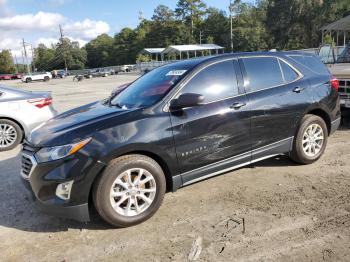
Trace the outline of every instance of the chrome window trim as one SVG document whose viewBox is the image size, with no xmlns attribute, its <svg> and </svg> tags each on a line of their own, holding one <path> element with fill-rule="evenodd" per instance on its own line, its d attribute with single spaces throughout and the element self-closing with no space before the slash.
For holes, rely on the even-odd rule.
<svg viewBox="0 0 350 262">
<path fill-rule="evenodd" d="M 283 58 L 281 58 L 277 56 L 271 56 L 264 55 L 260 56 L 256 56 L 240 57 L 240 59 L 257 58 L 274 58 L 279 59 L 286 63 L 289 66 L 297 73 L 299 77 L 292 81 L 287 83 L 282 83 L 284 84 L 269 87 L 258 90 L 246 92 L 246 94 L 250 94 L 266 90 L 283 86 L 291 84 L 296 82 L 303 78 L 304 76 L 302 73 L 287 61 Z M 245 89 L 248 85 L 248 84 L 244 76 L 244 87 Z M 281 71 L 281 72 L 283 76 L 283 71 Z"/>
<path fill-rule="evenodd" d="M 170 101 L 176 97 L 180 92 L 188 83 L 190 81 L 198 74 L 208 67 L 215 64 L 232 60 L 232 61 L 236 60 L 237 62 L 239 59 L 252 58 L 262 58 L 266 57 L 271 58 L 275 58 L 284 62 L 289 66 L 298 74 L 298 78 L 290 82 L 275 86 L 269 87 L 262 89 L 254 91 L 246 92 L 239 94 L 235 96 L 227 97 L 227 98 L 203 104 L 204 105 L 221 101 L 232 98 L 238 97 L 244 95 L 262 91 L 270 89 L 275 88 L 294 83 L 302 79 L 304 76 L 299 70 L 288 61 L 285 59 L 278 56 L 272 55 L 257 55 L 255 56 L 240 56 L 228 58 L 219 61 L 215 61 L 206 65 L 199 71 L 194 74 L 184 82 L 180 84 L 178 91 L 169 98 L 164 98 L 169 101 L 167 101 L 163 108 L 164 113 L 165 112 L 169 112 L 169 107 Z M 245 89 L 247 87 L 247 83 L 243 73 L 243 77 L 244 87 Z M 238 78 L 237 79 L 237 87 L 239 87 Z M 283 77 L 283 72 L 281 69 L 281 71 Z"/>
</svg>

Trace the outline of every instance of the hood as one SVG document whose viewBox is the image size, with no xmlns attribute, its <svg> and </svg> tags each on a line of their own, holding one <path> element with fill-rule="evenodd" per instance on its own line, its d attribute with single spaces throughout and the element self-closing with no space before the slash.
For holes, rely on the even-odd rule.
<svg viewBox="0 0 350 262">
<path fill-rule="evenodd" d="M 27 138 L 27 141 L 34 146 L 57 146 L 80 141 L 91 135 L 95 132 L 103 128 L 106 124 L 111 122 L 111 118 L 115 118 L 138 109 L 130 110 L 126 110 L 115 107 L 110 107 L 105 105 L 101 102 L 95 102 L 68 111 L 61 114 L 35 128 Z"/>
</svg>

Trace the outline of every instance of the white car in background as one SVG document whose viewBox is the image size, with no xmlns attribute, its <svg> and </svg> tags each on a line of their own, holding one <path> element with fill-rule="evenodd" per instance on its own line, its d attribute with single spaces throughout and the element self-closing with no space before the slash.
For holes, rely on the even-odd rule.
<svg viewBox="0 0 350 262">
<path fill-rule="evenodd" d="M 52 74 L 49 72 L 36 72 L 34 73 L 26 74 L 22 76 L 22 82 L 24 82 L 28 83 L 34 81 L 44 81 L 46 82 L 52 79 Z"/>
<path fill-rule="evenodd" d="M 52 106 L 52 98 L 50 92 L 33 92 L 0 86 L 0 152 L 10 150 L 14 148 L 23 141 L 24 137 L 30 134 L 32 130 L 44 122 L 54 117 L 57 113 Z"/>
</svg>

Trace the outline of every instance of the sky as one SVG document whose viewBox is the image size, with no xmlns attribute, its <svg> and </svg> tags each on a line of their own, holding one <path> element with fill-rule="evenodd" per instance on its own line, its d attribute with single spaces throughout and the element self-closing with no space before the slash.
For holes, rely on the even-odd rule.
<svg viewBox="0 0 350 262">
<path fill-rule="evenodd" d="M 57 43 L 59 36 L 59 25 L 62 25 L 64 35 L 74 41 L 78 41 L 81 47 L 102 33 L 106 33 L 112 36 L 125 27 L 135 28 L 139 21 L 140 12 L 142 12 L 143 17 L 147 19 L 151 18 L 154 10 L 160 3 L 168 6 L 173 9 L 176 7 L 178 0 L 72 0 L 0 0 L 0 50 L 5 49 L 11 49 L 12 52 L 18 59 L 22 57 L 22 37 L 26 41 L 30 57 L 30 53 L 31 46 L 36 47 L 39 43 L 43 43 L 49 46 L 53 43 Z M 230 0 L 203 0 L 208 6 L 212 6 L 227 11 Z M 251 2 L 254 0 L 249 0 L 246 2 Z"/>
</svg>

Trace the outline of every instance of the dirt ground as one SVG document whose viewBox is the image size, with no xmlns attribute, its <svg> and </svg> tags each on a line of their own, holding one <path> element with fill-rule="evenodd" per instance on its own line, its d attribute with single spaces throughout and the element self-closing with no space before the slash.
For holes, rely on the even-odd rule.
<svg viewBox="0 0 350 262">
<path fill-rule="evenodd" d="M 19 148 L 6 153 L 0 153 L 0 261 L 184 261 L 196 259 L 200 261 L 350 261 L 350 118 L 348 118 L 337 133 L 330 138 L 325 154 L 317 163 L 307 166 L 296 165 L 286 157 L 274 158 L 201 182 L 166 195 L 164 203 L 154 217 L 142 224 L 127 229 L 113 229 L 96 217 L 93 222 L 85 224 L 69 220 L 47 216 L 37 209 L 22 186 L 19 175 L 20 167 Z M 6 84 L 32 90 L 49 90 L 53 92 L 55 107 L 61 111 L 108 96 L 111 90 L 123 83 L 132 81 L 136 76 L 130 75 L 120 75 L 105 78 L 88 80 L 78 83 L 73 83 L 70 78 L 62 80 L 54 80 L 49 83 L 37 83 L 23 84 L 19 82 L 5 82 Z"/>
</svg>

